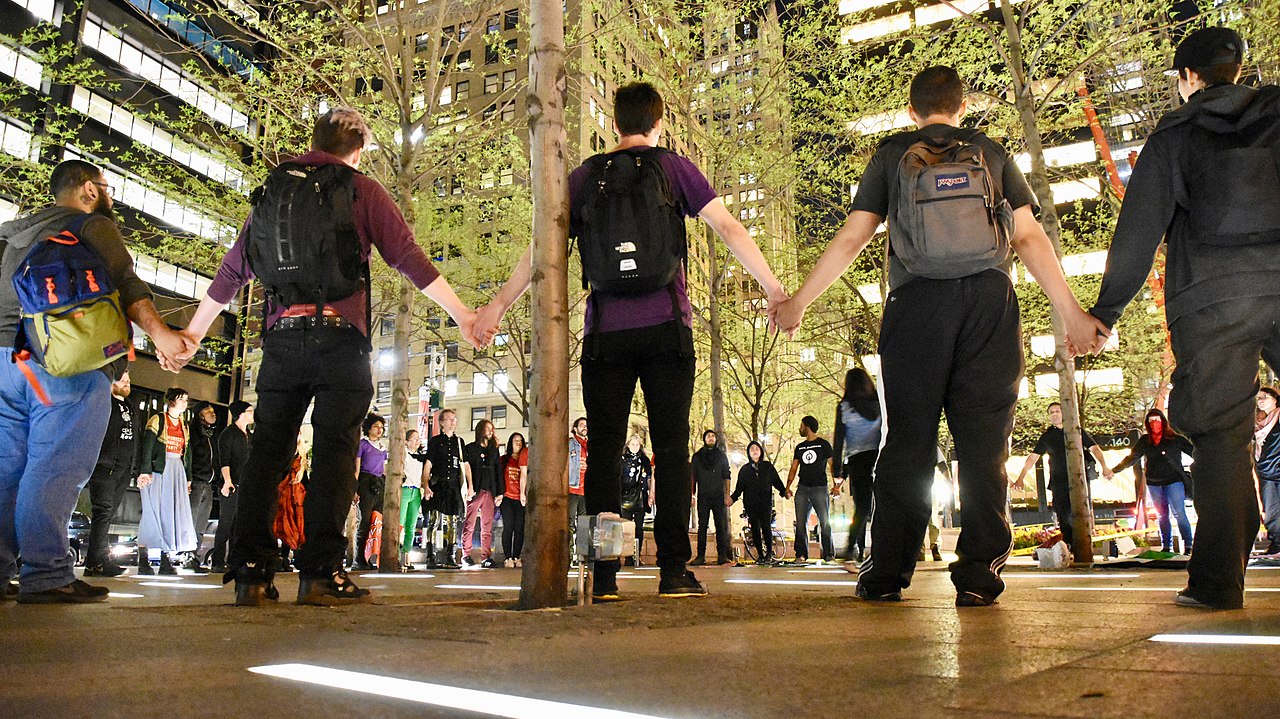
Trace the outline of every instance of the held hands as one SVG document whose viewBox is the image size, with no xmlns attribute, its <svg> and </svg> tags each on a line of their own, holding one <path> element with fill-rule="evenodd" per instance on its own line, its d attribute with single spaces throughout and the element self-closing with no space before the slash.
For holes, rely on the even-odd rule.
<svg viewBox="0 0 1280 719">
<path fill-rule="evenodd" d="M 803 320 L 807 307 L 803 302 L 793 298 L 789 298 L 778 304 L 770 304 L 769 313 L 771 330 L 785 332 L 789 338 L 794 338 L 795 334 Z"/>
<path fill-rule="evenodd" d="M 148 487 L 152 482 L 152 478 L 150 474 L 143 473 L 139 475 L 137 479 L 137 484 L 140 489 Z"/>
<path fill-rule="evenodd" d="M 151 335 L 151 339 L 156 348 L 156 354 L 158 362 L 164 370 L 177 374 L 187 363 L 199 348 L 200 343 L 198 338 L 194 338 L 184 332 L 180 332 L 167 328 Z"/>
<path fill-rule="evenodd" d="M 506 309 L 495 299 L 489 303 L 476 309 L 476 318 L 474 326 L 474 331 L 487 345 L 497 333 Z"/>
<path fill-rule="evenodd" d="M 1100 320 L 1080 308 L 1069 316 L 1063 317 L 1066 328 L 1068 353 L 1074 358 L 1086 354 L 1096 355 L 1100 353 L 1111 335 L 1111 330 Z"/>
<path fill-rule="evenodd" d="M 499 506 L 503 503 L 504 495 L 500 494 L 495 498 L 495 506 Z"/>
</svg>

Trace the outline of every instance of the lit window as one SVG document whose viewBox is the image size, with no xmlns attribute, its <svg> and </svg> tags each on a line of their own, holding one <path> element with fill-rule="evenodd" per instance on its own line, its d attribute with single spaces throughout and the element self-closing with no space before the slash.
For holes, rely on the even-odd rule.
<svg viewBox="0 0 1280 719">
<path fill-rule="evenodd" d="M 802 348 L 800 352 L 800 358 L 802 361 L 811 362 L 816 361 L 816 348 Z"/>
<path fill-rule="evenodd" d="M 498 392 L 506 392 L 509 388 L 509 375 L 504 371 L 494 374 L 492 382 L 494 390 Z"/>
<path fill-rule="evenodd" d="M 53 21 L 54 8 L 54 0 L 14 0 L 18 5 L 25 8 L 38 19 L 50 23 Z"/>
<path fill-rule="evenodd" d="M 490 380 L 487 374 L 481 372 L 477 372 L 473 374 L 473 394 L 486 394 L 490 392 Z"/>
<path fill-rule="evenodd" d="M 43 66 L 37 62 L 21 54 L 15 50 L 5 45 L 0 45 L 0 72 L 9 76 L 33 89 L 40 91 L 42 83 L 42 74 Z"/>
<path fill-rule="evenodd" d="M 448 397 L 452 397 L 458 395 L 459 385 L 458 375 L 454 374 L 448 376 L 445 381 L 445 395 Z"/>
</svg>

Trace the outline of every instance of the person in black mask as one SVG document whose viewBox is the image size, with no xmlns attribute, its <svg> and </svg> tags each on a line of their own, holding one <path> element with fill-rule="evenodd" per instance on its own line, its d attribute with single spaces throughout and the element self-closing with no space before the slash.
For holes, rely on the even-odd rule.
<svg viewBox="0 0 1280 719">
<path fill-rule="evenodd" d="M 703 435 L 704 446 L 691 458 L 692 479 L 697 497 L 698 527 L 698 552 L 691 564 L 702 565 L 706 563 L 705 558 L 709 515 L 714 516 L 717 544 L 717 564 L 734 564 L 730 542 L 728 508 L 731 503 L 729 498 L 730 468 L 727 456 L 718 445 L 718 438 L 714 430 L 707 429 Z"/>
<path fill-rule="evenodd" d="M 765 458 L 763 447 L 759 442 L 753 441 L 747 447 L 748 463 L 740 468 L 731 501 L 735 502 L 741 497 L 744 503 L 758 564 L 769 564 L 775 561 L 773 549 L 772 524 L 773 506 L 772 493 L 775 488 L 780 496 L 790 497 L 774 465 Z"/>
</svg>

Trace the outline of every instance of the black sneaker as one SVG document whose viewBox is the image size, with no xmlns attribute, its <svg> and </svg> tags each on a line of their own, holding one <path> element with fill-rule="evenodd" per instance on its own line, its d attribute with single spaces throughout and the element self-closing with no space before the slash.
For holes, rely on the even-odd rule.
<svg viewBox="0 0 1280 719">
<path fill-rule="evenodd" d="M 236 593 L 235 606 L 263 606 L 271 602 L 276 602 L 279 598 L 279 593 L 273 583 L 236 580 Z"/>
<path fill-rule="evenodd" d="M 592 574 L 592 602 L 601 603 L 616 602 L 620 600 L 617 584 L 617 573 L 620 567 L 618 560 L 606 560 L 594 562 Z"/>
<path fill-rule="evenodd" d="M 881 602 L 898 602 L 902 601 L 902 595 L 900 590 L 896 590 L 887 592 L 874 592 L 868 589 L 864 583 L 859 582 L 855 590 L 855 596 L 866 601 Z"/>
<path fill-rule="evenodd" d="M 702 566 L 706 564 L 705 557 L 697 557 L 690 561 L 688 566 Z"/>
<path fill-rule="evenodd" d="M 19 592 L 16 597 L 17 602 L 23 604 L 73 603 L 89 603 L 106 601 L 109 592 L 107 588 L 93 586 L 77 579 L 67 585 L 39 592 Z"/>
<path fill-rule="evenodd" d="M 465 555 L 462 560 L 462 569 L 467 570 L 475 569 L 479 567 L 478 563 L 469 555 Z"/>
<path fill-rule="evenodd" d="M 362 603 L 372 603 L 375 599 L 369 590 L 359 588 L 343 570 L 338 570 L 329 575 L 317 577 L 304 574 L 300 577 L 297 604 L 315 606 L 339 606 Z"/>
<path fill-rule="evenodd" d="M 86 577 L 114 577 L 119 576 L 125 573 L 126 569 L 112 562 L 108 561 L 100 564 L 88 565 L 87 564 L 82 575 Z"/>
<path fill-rule="evenodd" d="M 18 582 L 11 580 L 6 580 L 0 586 L 0 601 L 15 601 L 19 593 L 19 587 Z"/>
<path fill-rule="evenodd" d="M 156 574 L 156 572 L 147 558 L 144 557 L 139 560 L 136 573 L 140 576 L 152 576 Z"/>
<path fill-rule="evenodd" d="M 496 567 L 496 564 L 491 557 L 485 559 L 481 562 L 479 566 L 484 569 L 491 569 Z"/>
<path fill-rule="evenodd" d="M 659 596 L 672 598 L 707 596 L 707 591 L 698 581 L 693 573 L 684 569 L 680 574 L 661 576 L 659 586 Z"/>
<path fill-rule="evenodd" d="M 955 606 L 960 607 L 982 607 L 991 606 L 997 603 L 997 599 L 992 597 L 988 597 L 980 593 L 967 591 L 962 591 L 957 594 L 955 602 Z"/>
</svg>

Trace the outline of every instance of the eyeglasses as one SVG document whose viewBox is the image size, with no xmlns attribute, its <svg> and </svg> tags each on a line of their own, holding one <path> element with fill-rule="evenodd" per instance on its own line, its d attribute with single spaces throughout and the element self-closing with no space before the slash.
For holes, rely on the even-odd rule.
<svg viewBox="0 0 1280 719">
<path fill-rule="evenodd" d="M 114 187 L 109 184 L 104 182 L 92 181 L 92 183 L 106 190 L 106 194 L 114 196 L 115 192 Z"/>
</svg>

